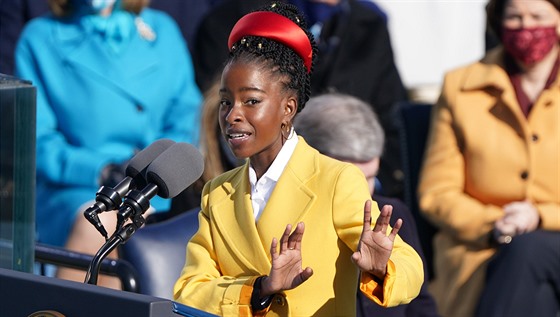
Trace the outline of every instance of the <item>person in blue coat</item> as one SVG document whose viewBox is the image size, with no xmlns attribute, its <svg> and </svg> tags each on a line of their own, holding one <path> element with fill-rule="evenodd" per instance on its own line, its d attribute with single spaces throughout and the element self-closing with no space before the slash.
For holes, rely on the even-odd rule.
<svg viewBox="0 0 560 317">
<path fill-rule="evenodd" d="M 50 2 L 51 13 L 32 20 L 25 26 L 16 48 L 16 76 L 31 81 L 37 89 L 37 171 L 36 212 L 37 238 L 39 242 L 66 247 L 71 250 L 94 254 L 104 242 L 103 238 L 83 216 L 83 212 L 94 199 L 100 185 L 114 185 L 124 177 L 123 168 L 132 156 L 158 139 L 165 138 L 197 145 L 202 97 L 195 83 L 191 58 L 185 42 L 175 21 L 165 13 L 147 7 L 148 0 L 58 0 Z M 156 197 L 150 201 L 156 212 L 169 210 L 170 202 Z M 115 213 L 101 213 L 101 219 L 106 228 L 115 228 Z M 83 271 L 71 276 L 62 276 L 64 270 L 59 270 L 59 277 L 83 281 Z"/>
</svg>

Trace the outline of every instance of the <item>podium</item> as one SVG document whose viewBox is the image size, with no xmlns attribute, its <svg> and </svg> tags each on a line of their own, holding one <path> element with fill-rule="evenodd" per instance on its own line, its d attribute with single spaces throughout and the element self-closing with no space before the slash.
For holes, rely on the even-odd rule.
<svg viewBox="0 0 560 317">
<path fill-rule="evenodd" d="M 78 316 L 83 317 L 109 317 L 113 316 L 118 317 L 126 316 L 143 317 L 177 317 L 181 316 L 194 317 L 212 317 L 213 315 L 169 300 L 151 296 L 106 288 L 95 285 L 81 283 L 0 268 L 0 309 L 3 316 L 17 316 L 26 317 L 41 311 L 53 311 L 68 317 Z"/>
</svg>

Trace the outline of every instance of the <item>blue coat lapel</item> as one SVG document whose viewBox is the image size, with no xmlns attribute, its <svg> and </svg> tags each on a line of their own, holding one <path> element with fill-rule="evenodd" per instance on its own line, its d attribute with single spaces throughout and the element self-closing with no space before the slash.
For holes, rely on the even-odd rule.
<svg viewBox="0 0 560 317">
<path fill-rule="evenodd" d="M 91 80 L 116 91 L 140 104 L 144 92 L 138 91 L 135 87 L 142 86 L 137 84 L 140 81 L 150 80 L 149 75 L 158 65 L 159 61 L 154 51 L 144 49 L 150 44 L 136 34 L 131 39 L 130 43 L 117 55 L 112 55 L 96 38 L 87 36 L 85 31 L 86 25 L 82 24 L 76 25 L 63 23 L 59 23 L 54 35 L 63 49 L 60 51 L 69 52 L 61 59 L 70 67 L 81 68 L 91 75 Z M 133 65 L 125 70 L 121 69 L 123 64 L 118 61 L 126 59 L 128 65 Z"/>
</svg>

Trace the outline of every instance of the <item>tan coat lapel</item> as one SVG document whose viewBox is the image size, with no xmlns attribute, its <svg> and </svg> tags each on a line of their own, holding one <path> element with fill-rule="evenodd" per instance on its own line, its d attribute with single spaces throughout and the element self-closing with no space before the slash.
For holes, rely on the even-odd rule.
<svg viewBox="0 0 560 317">
<path fill-rule="evenodd" d="M 495 114 L 498 119 L 508 121 L 509 124 L 516 129 L 519 135 L 526 135 L 527 131 L 522 123 L 526 120 L 521 110 L 511 82 L 502 62 L 504 50 L 500 47 L 490 52 L 480 63 L 474 64 L 468 75 L 462 88 L 464 91 L 471 91 L 492 89 L 490 94 L 481 93 L 476 95 L 478 101 L 478 105 L 488 105 L 490 112 Z M 480 100 L 485 97 L 491 99 L 487 101 Z M 510 112 L 510 115 L 504 115 L 504 111 Z"/>
</svg>

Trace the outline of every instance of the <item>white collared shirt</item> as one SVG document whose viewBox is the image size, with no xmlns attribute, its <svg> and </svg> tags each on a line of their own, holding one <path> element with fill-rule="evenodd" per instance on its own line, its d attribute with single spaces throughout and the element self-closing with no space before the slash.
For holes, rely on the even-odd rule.
<svg viewBox="0 0 560 317">
<path fill-rule="evenodd" d="M 298 138 L 292 127 L 292 129 L 290 136 L 286 141 L 271 165 L 262 177 L 257 182 L 256 173 L 252 166 L 249 167 L 249 179 L 251 186 L 251 196 L 252 204 L 255 220 L 258 220 L 265 207 L 268 200 L 289 160 L 293 153 L 298 142 Z"/>
</svg>

